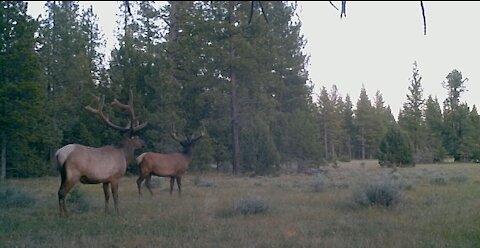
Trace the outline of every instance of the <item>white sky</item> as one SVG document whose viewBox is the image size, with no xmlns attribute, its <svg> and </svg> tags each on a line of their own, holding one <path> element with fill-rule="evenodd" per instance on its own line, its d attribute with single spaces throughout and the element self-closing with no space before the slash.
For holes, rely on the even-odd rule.
<svg viewBox="0 0 480 248">
<path fill-rule="evenodd" d="M 419 72 L 421 76 L 425 99 L 430 95 L 438 98 L 441 104 L 446 97 L 448 91 L 441 86 L 447 75 L 455 68 L 470 80 L 466 82 L 467 91 L 461 96 L 461 100 L 471 106 L 480 106 L 480 82 L 480 2 L 439 2 L 424 1 L 427 23 L 427 36 L 423 35 L 423 21 L 419 1 L 373 1 L 369 2 L 347 1 L 346 16 L 340 20 L 340 12 L 334 9 L 328 1 L 299 2 L 302 31 L 307 41 L 305 52 L 311 56 L 308 68 L 311 79 L 315 86 L 314 92 L 318 93 L 321 87 L 325 86 L 329 91 L 334 83 L 343 97 L 349 94 L 355 106 L 363 84 L 369 97 L 373 101 L 377 89 L 382 93 L 386 105 L 390 105 L 395 118 L 405 101 L 412 74 L 413 61 L 417 61 Z M 88 6 L 92 3 L 99 20 L 99 24 L 107 39 L 107 48 L 112 48 L 116 42 L 113 33 L 116 26 L 117 1 L 103 1 L 97 2 L 83 1 L 82 5 Z M 44 2 L 29 2 L 29 12 L 34 18 L 42 13 Z M 340 8 L 340 1 L 332 1 L 336 6 Z"/>
</svg>

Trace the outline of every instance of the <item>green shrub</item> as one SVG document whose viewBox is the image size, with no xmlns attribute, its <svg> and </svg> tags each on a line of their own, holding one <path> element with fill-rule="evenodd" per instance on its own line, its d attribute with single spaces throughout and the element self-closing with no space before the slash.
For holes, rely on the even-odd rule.
<svg viewBox="0 0 480 248">
<path fill-rule="evenodd" d="M 398 127 L 392 125 L 388 130 L 381 142 L 379 147 L 378 156 L 380 166 L 385 167 L 399 166 L 400 167 L 411 166 L 415 166 L 412 149 L 407 135 L 402 132 Z"/>
<path fill-rule="evenodd" d="M 247 196 L 249 197 L 242 198 L 234 202 L 234 206 L 233 208 L 235 213 L 246 215 L 265 214 L 270 208 L 270 204 L 264 199 L 260 197 L 256 196 Z"/>
<path fill-rule="evenodd" d="M 468 180 L 468 176 L 467 176 L 464 174 L 458 174 L 454 176 L 450 179 L 450 180 L 454 182 L 460 183 L 465 182 Z"/>
<path fill-rule="evenodd" d="M 313 190 L 315 192 L 323 192 L 325 190 L 326 186 L 325 177 L 321 175 L 317 175 L 314 180 L 312 184 Z"/>
<path fill-rule="evenodd" d="M 437 175 L 432 178 L 431 177 L 430 184 L 437 185 L 439 185 L 444 186 L 442 185 L 447 185 L 447 177 L 443 175 Z"/>
<path fill-rule="evenodd" d="M 398 186 L 389 182 L 381 181 L 367 184 L 361 187 L 356 191 L 354 192 L 353 197 L 355 203 L 360 206 L 372 206 L 389 207 L 394 205 L 400 201 L 400 191 Z"/>
</svg>

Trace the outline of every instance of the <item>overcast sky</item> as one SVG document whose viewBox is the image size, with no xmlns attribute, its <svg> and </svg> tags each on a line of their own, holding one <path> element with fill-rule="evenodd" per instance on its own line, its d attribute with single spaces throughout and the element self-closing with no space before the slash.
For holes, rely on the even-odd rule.
<svg viewBox="0 0 480 248">
<path fill-rule="evenodd" d="M 375 1 L 369 2 L 347 1 L 347 16 L 341 19 L 339 11 L 332 7 L 328 1 L 319 2 L 299 2 L 303 33 L 307 42 L 305 53 L 311 55 L 308 68 L 311 79 L 315 86 L 315 94 L 324 86 L 329 90 L 335 84 L 343 98 L 349 94 L 355 106 L 363 84 L 369 97 L 373 101 L 377 89 L 382 93 L 386 105 L 390 106 L 395 117 L 405 101 L 412 74 L 413 62 L 417 61 L 419 72 L 422 78 L 425 99 L 430 95 L 438 97 L 440 104 L 447 97 L 447 90 L 443 88 L 442 83 L 450 72 L 456 69 L 469 79 L 466 83 L 467 91 L 461 96 L 461 100 L 471 106 L 480 106 L 480 16 L 480 2 L 438 2 L 424 1 L 427 23 L 427 35 L 423 35 L 423 22 L 420 5 L 420 1 Z M 101 28 L 108 39 L 108 47 L 113 47 L 115 40 L 112 33 L 116 25 L 117 1 L 93 3 L 94 11 L 98 16 Z M 35 17 L 42 12 L 44 2 L 29 2 L 29 13 Z M 90 5 L 92 2 L 84 1 L 81 5 Z M 340 7 L 340 1 L 333 1 L 334 4 Z"/>
</svg>

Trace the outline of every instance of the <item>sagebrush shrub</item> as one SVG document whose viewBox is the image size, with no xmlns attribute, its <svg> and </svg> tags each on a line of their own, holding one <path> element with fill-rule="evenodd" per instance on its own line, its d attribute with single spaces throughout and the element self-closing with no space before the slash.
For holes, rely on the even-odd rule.
<svg viewBox="0 0 480 248">
<path fill-rule="evenodd" d="M 384 181 L 375 182 L 364 185 L 354 192 L 353 197 L 356 204 L 360 206 L 373 206 L 388 207 L 392 206 L 400 201 L 400 191 L 398 186 L 392 183 Z"/>
<path fill-rule="evenodd" d="M 447 185 L 447 177 L 443 175 L 437 175 L 432 178 L 431 177 L 430 183 L 434 185 L 439 185 L 444 186 L 442 185 Z"/>
<path fill-rule="evenodd" d="M 314 180 L 312 184 L 313 191 L 316 192 L 323 192 L 325 190 L 326 186 L 326 182 L 325 177 L 321 176 L 322 175 L 317 175 Z"/>
<path fill-rule="evenodd" d="M 249 197 L 242 198 L 234 202 L 234 212 L 237 213 L 244 215 L 248 215 L 263 214 L 267 212 L 270 208 L 270 204 L 264 199 L 258 196 L 247 196 Z"/>
<path fill-rule="evenodd" d="M 465 182 L 468 180 L 468 176 L 467 176 L 464 174 L 459 174 L 452 176 L 450 180 L 454 182 L 460 183 Z"/>
</svg>

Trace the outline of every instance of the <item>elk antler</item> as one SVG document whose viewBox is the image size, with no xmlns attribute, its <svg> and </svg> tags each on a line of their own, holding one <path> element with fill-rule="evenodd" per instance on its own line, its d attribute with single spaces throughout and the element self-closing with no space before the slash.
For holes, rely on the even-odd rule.
<svg viewBox="0 0 480 248">
<path fill-rule="evenodd" d="M 148 123 L 147 121 L 142 124 L 140 124 L 139 120 L 136 118 L 133 106 L 133 93 L 131 89 L 130 91 L 129 100 L 127 105 L 121 103 L 116 99 L 114 99 L 111 103 L 111 105 L 128 111 L 129 115 L 129 128 L 132 134 L 144 128 Z"/>
<path fill-rule="evenodd" d="M 178 142 L 180 142 L 180 143 L 184 141 L 182 139 L 178 137 L 177 132 L 175 128 L 174 124 L 172 124 L 172 128 L 171 137 Z"/>
<path fill-rule="evenodd" d="M 201 130 L 199 135 L 196 137 L 194 137 L 194 134 L 192 134 L 190 140 L 193 142 L 195 142 L 204 136 L 205 136 L 206 132 L 206 129 L 204 124 L 202 122 L 202 130 Z"/>
<path fill-rule="evenodd" d="M 189 136 L 184 136 L 185 138 L 181 139 L 183 138 L 178 137 L 177 132 L 175 128 L 174 124 L 172 124 L 172 130 L 171 137 L 175 140 L 180 143 L 182 143 L 186 142 L 191 143 L 195 142 L 204 136 L 206 132 L 205 126 L 202 123 L 202 129 L 200 133 L 196 138 L 195 135 L 196 134 L 193 134 Z"/>
<path fill-rule="evenodd" d="M 138 120 L 136 119 L 133 108 L 133 94 L 131 90 L 128 105 L 122 104 L 115 98 L 111 104 L 111 105 L 116 106 L 129 112 L 129 122 L 124 128 L 111 122 L 109 118 L 103 113 L 103 109 L 105 97 L 103 95 L 100 100 L 100 98 L 96 97 L 99 102 L 98 109 L 95 109 L 90 106 L 89 105 L 85 107 L 88 111 L 101 117 L 104 122 L 109 126 L 115 129 L 119 130 L 123 132 L 129 131 L 131 135 L 136 132 L 145 127 L 149 123 L 147 122 L 140 125 Z"/>
</svg>

